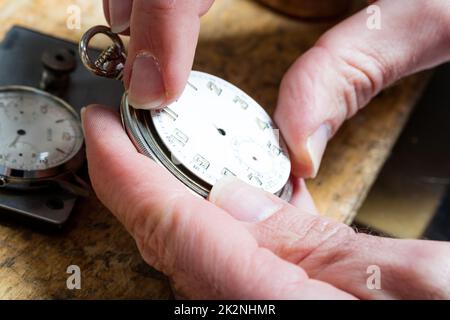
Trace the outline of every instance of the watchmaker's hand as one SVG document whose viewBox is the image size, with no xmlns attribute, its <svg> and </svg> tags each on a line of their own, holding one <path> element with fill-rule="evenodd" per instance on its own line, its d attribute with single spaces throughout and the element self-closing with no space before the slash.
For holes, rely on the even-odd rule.
<svg viewBox="0 0 450 320">
<path fill-rule="evenodd" d="M 381 0 L 374 3 L 381 9 L 381 30 L 372 30 L 367 27 L 367 21 L 370 15 L 363 11 L 341 23 L 322 36 L 313 48 L 308 51 L 296 61 L 284 77 L 281 86 L 275 119 L 281 130 L 290 149 L 294 167 L 292 172 L 299 177 L 311 177 L 316 175 L 328 140 L 338 129 L 345 120 L 352 116 L 384 88 L 404 76 L 436 65 L 450 59 L 450 6 L 448 0 L 415 1 L 405 0 Z"/>
<path fill-rule="evenodd" d="M 191 298 L 282 299 L 413 298 L 450 298 L 450 244 L 427 241 L 394 240 L 357 234 L 349 227 L 310 213 L 309 195 L 303 184 L 299 191 L 298 209 L 269 194 L 233 179 L 221 180 L 213 189 L 208 202 L 195 196 L 171 174 L 149 158 L 137 152 L 122 127 L 118 116 L 107 107 L 89 107 L 82 113 L 91 181 L 99 198 L 116 216 L 133 236 L 144 259 L 151 265 L 170 277 L 177 292 L 183 296 Z M 367 271 L 370 266 L 378 268 L 381 273 L 380 291 L 369 285 Z"/>
<path fill-rule="evenodd" d="M 127 34 L 131 31 L 129 50 L 124 76 L 124 83 L 129 92 L 130 103 L 135 107 L 144 109 L 157 108 L 174 101 L 182 92 L 186 84 L 192 65 L 200 27 L 199 19 L 209 8 L 214 0 L 187 0 L 179 1 L 157 0 L 104 0 L 105 14 L 111 25 L 113 31 L 117 33 L 123 32 Z"/>
</svg>

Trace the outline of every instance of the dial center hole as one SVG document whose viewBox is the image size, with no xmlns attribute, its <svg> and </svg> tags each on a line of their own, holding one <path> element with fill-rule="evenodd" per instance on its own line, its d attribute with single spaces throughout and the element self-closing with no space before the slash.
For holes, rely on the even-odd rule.
<svg viewBox="0 0 450 320">
<path fill-rule="evenodd" d="M 251 158 L 255 161 L 259 161 L 258 160 L 256 156 L 254 156 Z"/>
<path fill-rule="evenodd" d="M 17 131 L 17 134 L 21 136 L 25 135 L 26 133 L 26 131 L 22 129 L 21 129 Z"/>
<path fill-rule="evenodd" d="M 226 131 L 225 130 L 221 128 L 217 128 L 217 130 L 219 133 L 220 134 L 223 136 L 226 136 Z"/>
</svg>

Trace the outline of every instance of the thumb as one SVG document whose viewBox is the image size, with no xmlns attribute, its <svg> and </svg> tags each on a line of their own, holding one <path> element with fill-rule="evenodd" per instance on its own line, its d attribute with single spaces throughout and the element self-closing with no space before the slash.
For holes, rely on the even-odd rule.
<svg viewBox="0 0 450 320">
<path fill-rule="evenodd" d="M 447 1 L 438 0 L 428 1 L 425 7 L 421 1 L 400 0 L 396 1 L 381 0 L 376 2 L 380 15 L 381 29 L 372 29 L 367 26 L 369 15 L 363 11 L 343 22 L 323 35 L 316 45 L 296 61 L 287 73 L 282 81 L 275 119 L 282 131 L 290 150 L 293 161 L 293 174 L 299 177 L 314 177 L 317 173 L 327 142 L 345 120 L 352 116 L 384 88 L 402 77 L 438 64 L 450 58 L 450 47 L 448 25 L 450 18 L 450 8 Z M 418 17 L 427 23 L 418 23 Z"/>
</svg>

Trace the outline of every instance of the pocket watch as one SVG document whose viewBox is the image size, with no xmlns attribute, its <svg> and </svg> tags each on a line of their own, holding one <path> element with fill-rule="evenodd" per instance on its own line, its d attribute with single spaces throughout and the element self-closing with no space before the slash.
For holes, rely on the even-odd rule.
<svg viewBox="0 0 450 320">
<path fill-rule="evenodd" d="M 129 137 L 139 152 L 151 158 L 164 167 L 195 194 L 206 198 L 214 184 L 223 176 L 234 176 L 254 186 L 261 188 L 286 200 L 290 200 L 292 193 L 292 184 L 290 178 L 291 165 L 286 147 L 270 117 L 258 103 L 237 87 L 218 77 L 200 71 L 191 71 L 185 90 L 177 100 L 159 110 L 139 110 L 129 104 L 127 92 L 123 95 L 120 108 L 122 123 Z M 115 34 L 106 26 L 95 26 L 85 33 L 80 42 L 80 55 L 84 65 L 93 73 L 100 76 L 121 80 L 126 57 L 125 48 L 119 36 Z M 88 54 L 88 46 L 91 39 L 98 34 L 104 34 L 114 42 L 93 61 Z"/>
<path fill-rule="evenodd" d="M 13 211 L 21 214 L 58 225 L 62 224 L 68 217 L 76 195 L 86 195 L 86 185 L 74 174 L 81 166 L 84 160 L 83 135 L 79 118 L 71 106 L 61 99 L 47 92 L 27 86 L 5 86 L 0 88 L 0 186 L 1 194 L 0 208 Z M 48 197 L 47 201 L 42 204 L 42 200 Z"/>
<path fill-rule="evenodd" d="M 70 171 L 78 169 L 83 159 L 83 135 L 79 119 L 73 108 L 60 98 L 38 89 L 24 86 L 6 86 L 0 88 L 0 186 L 5 187 L 23 188 L 38 187 L 48 183 L 49 179 L 54 179 Z"/>
</svg>

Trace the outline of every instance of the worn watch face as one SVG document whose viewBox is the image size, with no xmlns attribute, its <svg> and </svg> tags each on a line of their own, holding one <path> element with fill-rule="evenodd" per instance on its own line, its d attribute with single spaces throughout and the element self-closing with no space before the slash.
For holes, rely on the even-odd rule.
<svg viewBox="0 0 450 320">
<path fill-rule="evenodd" d="M 159 111 L 152 111 L 153 124 L 160 139 L 171 155 L 171 161 L 190 171 L 194 175 L 212 186 L 223 176 L 236 176 L 242 180 L 272 193 L 276 193 L 284 187 L 289 178 L 291 168 L 287 152 L 280 141 L 279 131 L 274 126 L 268 114 L 255 101 L 242 91 L 229 83 L 221 79 L 208 74 L 193 71 L 190 76 L 188 85 L 178 101 Z"/>
<path fill-rule="evenodd" d="M 78 153 L 83 144 L 83 135 L 79 120 L 75 114 L 67 107 L 63 101 L 46 93 L 26 87 L 8 87 L 0 89 L 0 165 L 12 169 L 28 171 L 44 170 L 56 167 L 68 161 Z"/>
</svg>

